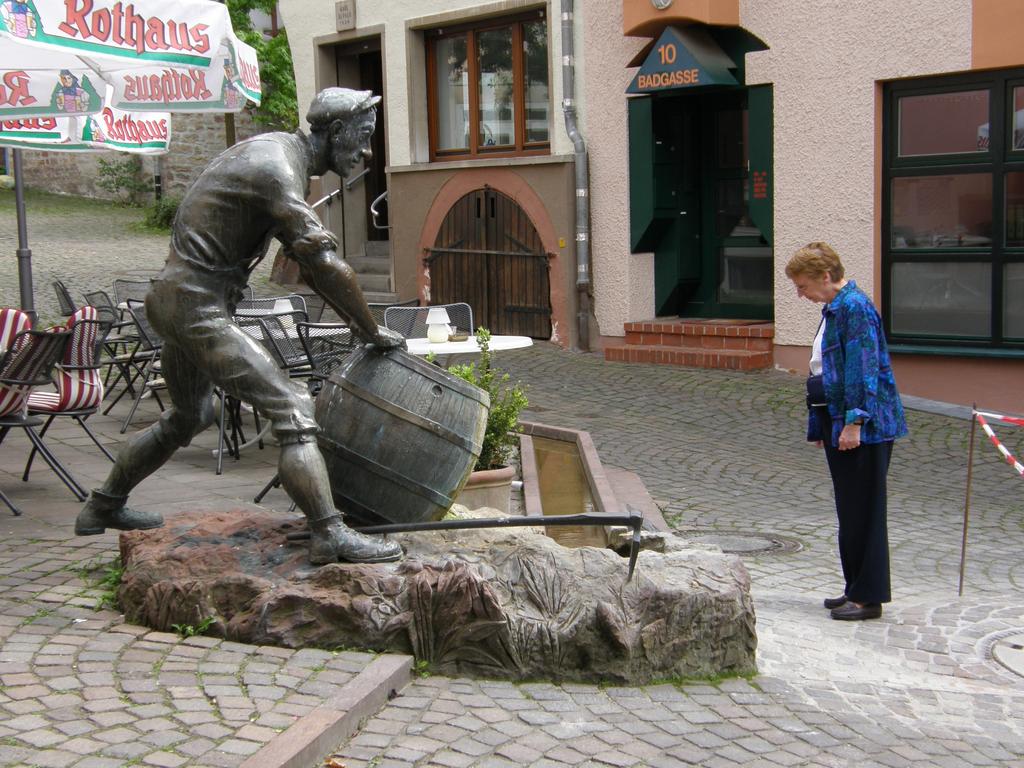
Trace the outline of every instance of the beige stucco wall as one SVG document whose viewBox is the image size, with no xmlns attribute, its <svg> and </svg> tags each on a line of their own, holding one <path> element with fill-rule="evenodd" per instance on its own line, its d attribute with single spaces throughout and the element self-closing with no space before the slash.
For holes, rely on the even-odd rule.
<svg viewBox="0 0 1024 768">
<path fill-rule="evenodd" d="M 624 322 L 654 316 L 654 254 L 631 254 L 629 239 L 629 171 L 627 102 L 625 92 L 636 70 L 625 68 L 648 40 L 644 38 L 623 37 L 622 3 L 588 2 L 577 2 L 577 22 L 583 33 L 583 45 L 577 56 L 583 63 L 580 89 L 586 105 L 584 132 L 590 157 L 593 301 L 597 333 L 603 336 L 624 336 Z"/>
<path fill-rule="evenodd" d="M 427 160 L 425 112 L 422 108 L 426 77 L 421 34 L 415 30 L 474 20 L 482 14 L 493 15 L 510 14 L 545 5 L 534 0 L 501 0 L 497 2 L 473 2 L 445 0 L 356 0 L 356 31 L 343 35 L 355 39 L 363 29 L 385 29 L 384 68 L 389 166 L 403 166 Z M 283 22 L 287 29 L 295 67 L 298 101 L 302 116 L 316 91 L 316 47 L 313 40 L 336 34 L 335 3 L 329 0 L 311 3 L 306 0 L 281 0 L 280 7 Z M 561 34 L 558 1 L 546 3 L 549 32 L 549 48 L 552 63 L 549 75 L 552 123 L 552 154 L 571 152 L 572 146 L 564 130 L 561 109 L 561 73 L 560 64 Z"/>
<path fill-rule="evenodd" d="M 812 339 L 820 316 L 819 307 L 798 299 L 783 271 L 789 255 L 811 240 L 827 240 L 842 257 L 848 272 L 869 295 L 879 298 L 875 277 L 878 192 L 876 138 L 880 129 L 876 95 L 878 81 L 970 69 L 972 3 L 967 0 L 903 0 L 883 6 L 868 0 L 838 3 L 821 0 L 795 4 L 787 0 L 741 0 L 741 25 L 767 43 L 769 50 L 747 55 L 747 84 L 774 83 L 775 344 L 806 345 Z"/>
</svg>

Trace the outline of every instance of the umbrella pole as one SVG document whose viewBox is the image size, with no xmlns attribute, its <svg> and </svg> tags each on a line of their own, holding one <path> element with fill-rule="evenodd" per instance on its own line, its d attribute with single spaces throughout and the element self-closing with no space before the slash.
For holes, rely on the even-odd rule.
<svg viewBox="0 0 1024 768">
<path fill-rule="evenodd" d="M 18 263 L 19 285 L 21 309 L 28 314 L 34 327 L 36 320 L 36 313 L 34 307 L 31 261 L 31 251 L 28 246 L 28 241 L 23 182 L 21 149 L 13 149 L 13 163 L 15 182 L 16 209 L 18 232 L 18 248 L 16 252 Z"/>
</svg>

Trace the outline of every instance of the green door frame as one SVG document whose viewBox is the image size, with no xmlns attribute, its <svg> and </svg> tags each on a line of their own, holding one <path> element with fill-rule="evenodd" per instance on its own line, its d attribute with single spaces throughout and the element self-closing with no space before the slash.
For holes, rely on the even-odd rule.
<svg viewBox="0 0 1024 768">
<path fill-rule="evenodd" d="M 761 303 L 720 298 L 721 270 L 728 269 L 722 249 L 770 248 L 772 243 L 772 100 L 771 85 L 747 88 L 681 89 L 657 98 L 629 100 L 630 130 L 631 241 L 633 252 L 654 251 L 656 312 L 660 315 L 757 319 L 772 319 L 773 300 Z M 718 116 L 727 110 L 748 109 L 747 166 L 721 167 L 717 159 Z M 722 202 L 718 198 L 720 181 L 746 180 L 745 211 L 761 234 L 719 234 L 717 214 Z M 743 259 L 733 254 L 734 264 Z M 771 273 L 761 279 L 772 281 Z M 700 175 L 694 185 L 693 173 Z"/>
</svg>

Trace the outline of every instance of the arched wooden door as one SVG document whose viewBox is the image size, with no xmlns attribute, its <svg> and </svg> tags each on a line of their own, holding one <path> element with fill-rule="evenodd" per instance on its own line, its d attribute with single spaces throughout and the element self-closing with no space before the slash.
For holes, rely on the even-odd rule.
<svg viewBox="0 0 1024 768">
<path fill-rule="evenodd" d="M 459 199 L 448 212 L 427 259 L 430 268 L 432 304 L 466 302 L 473 308 L 475 325 L 487 327 L 492 333 L 530 336 L 539 339 L 551 338 L 551 315 L 549 257 L 534 226 L 525 211 L 508 196 L 487 187 L 471 192 Z"/>
</svg>

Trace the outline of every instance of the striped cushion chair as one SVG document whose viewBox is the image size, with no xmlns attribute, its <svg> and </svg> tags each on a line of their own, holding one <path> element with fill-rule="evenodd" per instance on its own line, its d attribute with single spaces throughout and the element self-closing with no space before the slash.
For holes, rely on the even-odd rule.
<svg viewBox="0 0 1024 768">
<path fill-rule="evenodd" d="M 48 449 L 34 428 L 43 423 L 40 419 L 27 413 L 28 401 L 33 387 L 51 383 L 50 372 L 62 357 L 71 334 L 66 328 L 51 329 L 47 331 L 23 330 L 13 336 L 4 328 L 0 326 L 0 336 L 9 347 L 0 358 L 0 444 L 13 428 L 23 429 L 35 450 L 40 453 L 60 479 L 79 500 L 84 501 L 87 495 L 70 473 Z M 22 514 L 6 495 L 0 492 L 0 500 L 4 501 L 16 515 Z M 14 323 L 21 319 L 14 316 Z"/>
<path fill-rule="evenodd" d="M 0 312 L 0 354 L 6 353 L 12 347 L 17 337 L 19 345 L 25 343 L 28 338 L 23 336 L 19 338 L 19 334 L 31 327 L 31 321 L 27 314 L 15 308 L 2 308 Z M 19 405 L 24 405 L 24 398 L 19 396 L 19 392 L 12 390 L 0 392 L 0 414 L 8 413 L 13 403 L 17 400 Z"/>
<path fill-rule="evenodd" d="M 103 399 L 104 387 L 99 356 L 111 324 L 100 320 L 98 309 L 85 305 L 74 312 L 65 325 L 71 335 L 61 360 L 54 369 L 55 392 L 34 390 L 28 399 L 28 414 L 46 416 L 46 420 L 38 435 L 44 436 L 55 418 L 62 416 L 73 418 L 110 461 L 115 460 L 84 421 L 97 411 Z M 22 479 L 27 480 L 36 451 L 32 449 Z"/>
</svg>

